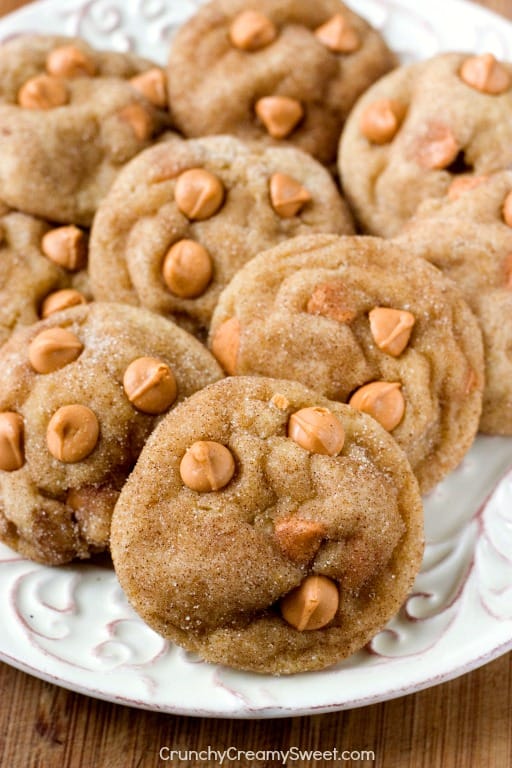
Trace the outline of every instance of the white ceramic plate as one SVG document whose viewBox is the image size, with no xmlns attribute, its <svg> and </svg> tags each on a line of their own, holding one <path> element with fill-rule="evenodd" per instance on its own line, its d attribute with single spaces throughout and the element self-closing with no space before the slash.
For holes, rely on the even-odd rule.
<svg viewBox="0 0 512 768">
<path fill-rule="evenodd" d="M 0 658 L 12 665 L 64 687 L 104 699 L 153 710 L 194 715 L 249 718 L 296 715 L 344 709 L 380 701 L 428 687 L 470 670 L 512 649 L 512 439 L 480 437 L 463 463 L 426 501 L 427 547 L 422 571 L 403 610 L 369 646 L 345 662 L 326 671 L 278 678 L 242 673 L 203 663 L 154 634 L 130 609 L 111 570 L 87 564 L 51 569 L 24 560 L 0 544 Z M 135 50 L 164 63 L 169 42 L 175 30 L 200 3 L 192 0 L 45 0 L 30 5 L 0 21 L 0 39 L 26 31 L 79 34 L 98 47 Z M 446 49 L 490 51 L 503 58 L 512 59 L 512 25 L 470 3 L 459 0 L 353 0 L 349 3 L 381 30 L 405 61 L 426 57 Z"/>
</svg>

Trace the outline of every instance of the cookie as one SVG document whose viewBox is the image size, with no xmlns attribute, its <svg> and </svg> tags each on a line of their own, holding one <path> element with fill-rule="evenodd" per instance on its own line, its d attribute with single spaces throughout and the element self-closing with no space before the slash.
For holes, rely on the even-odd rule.
<svg viewBox="0 0 512 768">
<path fill-rule="evenodd" d="M 121 305 L 93 303 L 54 314 L 45 320 L 15 332 L 0 351 L 2 386 L 0 397 L 0 539 L 26 557 L 48 564 L 61 564 L 108 548 L 111 514 L 115 501 L 146 440 L 158 419 L 178 402 L 223 375 L 209 352 L 195 339 L 174 324 L 143 309 Z"/>
<path fill-rule="evenodd" d="M 456 287 L 428 262 L 413 257 L 394 243 L 376 238 L 318 235 L 293 239 L 257 256 L 239 272 L 222 294 L 212 320 L 209 342 L 212 350 L 228 373 L 240 375 L 287 376 L 315 389 L 332 400 L 343 401 L 372 415 L 390 432 L 407 455 L 424 493 L 458 464 L 474 440 L 481 411 L 483 380 L 483 355 L 479 325 Z"/>
<path fill-rule="evenodd" d="M 55 227 L 31 216 L 6 210 L 0 217 L 0 346 L 7 340 L 14 329 L 19 325 L 31 325 L 41 318 L 68 307 L 85 303 L 91 298 L 85 270 L 88 246 L 86 232 L 73 225 Z"/>
<path fill-rule="evenodd" d="M 220 292 L 239 268 L 259 251 L 294 235 L 325 231 L 341 234 L 354 232 L 350 214 L 329 174 L 319 163 L 296 148 L 267 147 L 259 143 L 245 143 L 233 137 L 222 136 L 187 141 L 178 139 L 159 144 L 142 153 L 123 169 L 112 189 L 99 208 L 91 233 L 90 270 L 92 289 L 96 298 L 143 305 L 160 314 L 171 317 L 191 331 L 201 335 L 207 328 Z"/>
<path fill-rule="evenodd" d="M 490 53 L 477 56 L 461 53 L 448 53 L 401 68 L 383 78 L 369 89 L 358 102 L 346 124 L 341 140 L 338 165 L 345 193 L 364 231 L 388 237 L 396 235 L 424 199 L 444 196 L 453 181 L 462 176 L 467 179 L 506 168 L 512 161 L 512 64 L 499 62 Z"/>
<path fill-rule="evenodd" d="M 0 46 L 0 198 L 11 207 L 57 222 L 90 225 L 98 203 L 108 189 L 120 167 L 159 136 L 169 125 L 164 72 L 151 63 L 130 54 L 95 51 L 81 39 L 65 37 L 26 35 L 14 39 Z"/>
<path fill-rule="evenodd" d="M 209 661 L 262 673 L 282 674 L 325 668 L 362 647 L 399 608 L 409 592 L 421 562 L 423 545 L 422 507 L 417 484 L 404 455 L 387 433 L 372 419 L 348 406 L 330 401 L 294 382 L 254 377 L 233 377 L 209 386 L 182 403 L 162 421 L 148 441 L 116 505 L 112 525 L 112 554 L 118 578 L 134 608 L 156 631 Z"/>
<path fill-rule="evenodd" d="M 487 177 L 458 178 L 445 198 L 425 200 L 397 240 L 408 252 L 428 260 L 456 283 L 479 321 L 483 334 L 485 364 L 485 384 L 480 430 L 491 434 L 512 435 L 512 360 L 510 352 L 512 348 L 512 171 L 506 171 Z"/>
<path fill-rule="evenodd" d="M 172 43 L 168 72 L 169 98 L 174 122 L 185 135 L 194 137 L 211 134 L 234 134 L 244 139 L 264 139 L 270 142 L 288 141 L 327 164 L 335 161 L 339 135 L 344 121 L 357 98 L 372 83 L 395 66 L 397 61 L 378 32 L 338 0 L 279 0 L 261 0 L 256 5 L 243 0 L 214 0 L 201 8 L 178 32 Z"/>
</svg>

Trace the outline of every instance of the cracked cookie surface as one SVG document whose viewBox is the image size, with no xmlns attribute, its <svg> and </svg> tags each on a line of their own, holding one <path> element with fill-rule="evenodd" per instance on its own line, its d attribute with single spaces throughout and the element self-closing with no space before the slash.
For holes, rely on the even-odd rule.
<svg viewBox="0 0 512 768">
<path fill-rule="evenodd" d="M 338 166 L 345 193 L 363 230 L 369 233 L 390 237 L 398 233 L 423 200 L 430 197 L 443 197 L 454 180 L 462 177 L 466 179 L 506 168 L 512 161 L 512 64 L 495 60 L 489 53 L 477 56 L 461 53 L 448 53 L 398 69 L 371 86 L 358 102 L 347 121 L 340 143 Z"/>
<path fill-rule="evenodd" d="M 278 142 L 285 139 L 327 164 L 335 161 L 337 144 L 342 125 L 357 97 L 374 81 L 396 65 L 396 59 L 379 33 L 358 15 L 337 0 L 279 0 L 261 0 L 255 9 L 244 0 L 216 0 L 201 8 L 178 32 L 171 47 L 168 74 L 169 91 L 172 115 L 177 126 L 188 136 L 229 133 L 245 139 L 263 139 L 269 142 Z"/>
<path fill-rule="evenodd" d="M 160 314 L 172 317 L 189 330 L 204 334 L 221 290 L 241 266 L 259 251 L 294 235 L 323 231 L 345 234 L 353 233 L 351 216 L 328 172 L 316 161 L 295 148 L 268 147 L 256 142 L 245 143 L 233 137 L 221 136 L 187 141 L 177 139 L 152 147 L 133 160 L 122 172 L 100 207 L 91 233 L 90 266 L 92 289 L 98 299 L 140 304 Z M 197 274 L 204 275 L 204 280 L 196 283 Z"/>
<path fill-rule="evenodd" d="M 160 72 L 165 92 L 165 74 L 150 62 L 130 54 L 96 51 L 81 39 L 55 36 L 24 35 L 0 46 L 0 198 L 11 207 L 54 221 L 90 226 L 96 208 L 123 164 L 154 141 L 170 125 L 166 105 L 144 84 L 149 73 Z"/>
<path fill-rule="evenodd" d="M 151 436 L 116 506 L 112 526 L 112 553 L 119 581 L 136 610 L 158 632 L 210 661 L 264 673 L 282 674 L 323 668 L 340 660 L 365 644 L 399 608 L 411 587 L 421 562 L 423 547 L 422 508 L 418 487 L 404 454 L 386 432 L 370 418 L 345 405 L 329 401 L 295 382 L 248 377 L 231 377 L 199 391 L 166 417 Z M 197 491 L 192 488 L 200 475 L 207 484 Z"/>
<path fill-rule="evenodd" d="M 459 463 L 475 438 L 481 410 L 483 382 L 483 358 L 481 332 L 476 320 L 456 287 L 428 262 L 411 256 L 396 244 L 377 238 L 317 235 L 292 239 L 259 255 L 240 270 L 222 294 L 213 317 L 208 344 L 228 373 L 238 375 L 287 376 L 315 389 L 331 399 L 347 402 L 373 415 L 388 429 L 407 455 L 424 493 Z"/>
<path fill-rule="evenodd" d="M 114 304 L 93 303 L 54 314 L 46 320 L 15 332 L 1 350 L 2 390 L 0 397 L 0 539 L 27 557 L 48 564 L 58 564 L 108 549 L 111 519 L 114 503 L 146 440 L 160 416 L 196 390 L 222 377 L 222 372 L 208 351 L 195 339 L 174 324 L 143 309 Z"/>
<path fill-rule="evenodd" d="M 426 259 L 440 269 L 457 284 L 478 320 L 482 329 L 485 363 L 485 385 L 480 429 L 486 433 L 512 435 L 512 172 L 505 171 L 472 181 L 472 188 L 438 199 L 425 201 L 396 240 L 409 253 Z M 510 210 L 507 214 L 507 199 Z"/>
</svg>

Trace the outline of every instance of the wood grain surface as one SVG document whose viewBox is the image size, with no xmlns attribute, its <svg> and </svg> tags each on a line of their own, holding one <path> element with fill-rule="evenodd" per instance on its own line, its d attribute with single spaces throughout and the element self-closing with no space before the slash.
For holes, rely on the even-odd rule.
<svg viewBox="0 0 512 768">
<path fill-rule="evenodd" d="M 177 750 L 224 750 L 231 747 L 241 750 L 286 750 L 292 747 L 303 750 L 366 750 L 375 752 L 375 760 L 346 760 L 338 765 L 384 768 L 509 768 L 512 764 L 512 654 L 508 654 L 465 676 L 418 693 L 373 706 L 332 714 L 276 720 L 245 721 L 180 717 L 136 710 L 99 701 L 55 687 L 0 663 L 0 768 L 152 768 L 156 766 L 218 766 L 218 761 L 165 761 L 158 756 L 162 747 Z M 255 768 L 278 768 L 283 762 L 243 759 L 223 762 L 225 766 L 251 766 Z M 481 4 L 512 19 L 512 0 L 480 0 Z M 287 768 L 336 765 L 330 760 L 303 759 L 287 762 Z M 0 16 L 27 3 L 22 0 L 0 0 Z"/>
</svg>

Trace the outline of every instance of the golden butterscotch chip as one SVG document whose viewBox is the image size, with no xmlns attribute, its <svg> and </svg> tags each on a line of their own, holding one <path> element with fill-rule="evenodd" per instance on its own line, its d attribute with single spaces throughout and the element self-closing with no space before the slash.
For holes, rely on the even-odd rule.
<svg viewBox="0 0 512 768">
<path fill-rule="evenodd" d="M 256 114 L 263 124 L 271 137 L 277 139 L 283 139 L 289 136 L 304 116 L 304 110 L 300 102 L 296 99 L 283 96 L 267 96 L 259 99 L 255 105 L 255 110 Z"/>
<path fill-rule="evenodd" d="M 498 95 L 508 90 L 512 84 L 512 79 L 507 69 L 490 53 L 484 53 L 484 54 L 473 56 L 465 60 L 460 70 L 461 79 L 468 85 L 476 90 L 486 94 Z"/>
<path fill-rule="evenodd" d="M 370 327 L 373 338 L 379 349 L 395 357 L 399 356 L 407 346 L 410 338 L 415 321 L 414 315 L 410 312 L 405 310 L 401 310 L 385 307 L 376 307 L 369 312 L 369 317 Z"/>
<path fill-rule="evenodd" d="M 161 68 L 155 67 L 133 77 L 129 81 L 133 88 L 143 95 L 150 103 L 157 107 L 162 108 L 167 107 L 167 86 L 165 73 Z"/>
<path fill-rule="evenodd" d="M 330 50 L 336 53 L 351 53 L 359 49 L 361 45 L 361 39 L 357 31 L 352 27 L 343 14 L 338 13 L 333 16 L 327 21 L 315 30 L 315 35 L 320 41 L 324 45 Z"/>
<path fill-rule="evenodd" d="M 280 410 L 285 411 L 289 408 L 290 404 L 289 400 L 285 396 L 280 393 L 275 393 L 272 397 L 270 401 L 274 406 Z"/>
<path fill-rule="evenodd" d="M 338 455 L 343 448 L 345 437 L 344 429 L 339 419 L 334 414 L 324 407 L 309 407 L 300 410 L 291 415 L 288 424 L 288 436 L 299 445 L 310 452 L 333 456 Z"/>
<path fill-rule="evenodd" d="M 66 78 L 71 78 L 93 76 L 96 74 L 96 66 L 93 58 L 85 53 L 74 45 L 70 44 L 57 47 L 48 54 L 46 61 L 46 70 L 52 75 Z"/>
<path fill-rule="evenodd" d="M 44 319 L 55 313 L 78 305 L 87 303 L 86 297 L 79 291 L 75 289 L 61 289 L 50 294 L 45 298 L 41 306 L 41 317 Z"/>
<path fill-rule="evenodd" d="M 274 41 L 277 35 L 277 29 L 271 20 L 263 14 L 254 10 L 248 10 L 240 13 L 235 17 L 231 23 L 229 30 L 229 35 L 231 42 L 235 47 L 245 51 L 257 51 L 267 46 Z"/>
<path fill-rule="evenodd" d="M 177 385 L 175 377 L 169 366 L 158 358 L 146 357 L 140 357 L 131 362 L 124 373 L 123 384 L 126 395 L 135 408 L 145 413 L 154 414 L 159 414 L 164 412 L 170 407 L 177 397 Z"/>
<path fill-rule="evenodd" d="M 223 184 L 217 176 L 202 168 L 193 168 L 180 174 L 175 184 L 175 197 L 176 203 L 181 212 L 190 219 L 202 221 L 211 217 L 217 213 L 223 204 L 225 192 Z"/>
<path fill-rule="evenodd" d="M 65 84 L 61 79 L 52 75 L 42 74 L 30 78 L 20 89 L 18 93 L 18 104 L 22 107 L 28 109 L 34 109 L 47 110 L 56 108 L 65 105 L 68 101 L 69 96 L 67 88 Z"/>
<path fill-rule="evenodd" d="M 281 518 L 276 521 L 274 529 L 276 538 L 281 551 L 292 561 L 306 564 L 312 559 L 318 550 L 327 531 L 325 524 L 310 519 L 302 518 L 297 515 Z"/>
<path fill-rule="evenodd" d="M 280 610 L 283 617 L 289 624 L 299 631 L 316 630 L 323 628 L 333 620 L 337 613 L 340 601 L 338 588 L 335 582 L 325 576 L 317 575 L 312 575 L 305 578 L 303 582 L 280 601 Z"/>
<path fill-rule="evenodd" d="M 446 124 L 438 122 L 431 122 L 427 127 L 426 131 L 422 134 L 418 141 L 416 151 L 416 159 L 419 165 L 426 169 L 436 170 L 443 169 L 450 165 L 456 158 L 461 148 L 458 143 L 452 129 Z"/>
<path fill-rule="evenodd" d="M 47 446 L 51 454 L 60 461 L 66 463 L 73 463 L 81 461 L 90 455 L 94 450 L 99 439 L 100 429 L 98 420 L 94 412 L 86 406 L 79 404 L 71 404 L 59 408 L 50 419 L 47 429 Z"/>
<path fill-rule="evenodd" d="M 204 293 L 211 280 L 213 272 L 212 260 L 206 248 L 196 241 L 188 239 L 182 239 L 175 243 L 168 251 L 163 262 L 162 272 L 166 285 L 173 294 L 182 298 L 195 298 Z"/>
<path fill-rule="evenodd" d="M 487 181 L 488 177 L 487 175 L 473 176 L 466 176 L 465 175 L 454 178 L 447 191 L 447 195 L 450 200 L 456 200 L 462 195 L 476 188 Z"/>
<path fill-rule="evenodd" d="M 333 319 L 340 323 L 348 323 L 356 317 L 357 313 L 353 307 L 353 302 L 347 291 L 344 280 L 335 279 L 329 282 L 316 285 L 306 305 L 306 311 L 310 314 L 319 315 Z"/>
<path fill-rule="evenodd" d="M 0 470 L 11 472 L 21 468 L 25 462 L 23 441 L 24 443 L 24 426 L 22 417 L 18 414 L 13 412 L 4 412 L 0 414 Z"/>
<path fill-rule="evenodd" d="M 231 375 L 236 375 L 237 369 L 237 360 L 240 344 L 240 324 L 238 318 L 232 317 L 222 323 L 216 330 L 211 341 L 211 349 L 215 357 L 219 362 L 227 373 Z"/>
<path fill-rule="evenodd" d="M 403 120 L 405 113 L 405 106 L 399 101 L 395 99 L 378 99 L 367 106 L 361 114 L 359 123 L 361 132 L 371 143 L 381 145 L 391 142 L 397 133 Z"/>
<path fill-rule="evenodd" d="M 130 126 L 137 140 L 141 142 L 145 142 L 152 137 L 154 126 L 153 118 L 146 108 L 139 103 L 135 102 L 124 107 L 117 113 L 119 118 Z"/>
<path fill-rule="evenodd" d="M 235 464 L 233 456 L 227 447 L 215 441 L 197 441 L 188 448 L 180 463 L 180 475 L 185 485 L 194 491 L 203 492 L 218 491 L 226 486 L 231 480 L 235 471 Z"/>
<path fill-rule="evenodd" d="M 396 428 L 402 420 L 405 410 L 405 401 L 401 389 L 401 383 L 394 382 L 375 381 L 361 387 L 353 394 L 349 401 L 349 405 L 372 416 L 389 432 Z"/>
<path fill-rule="evenodd" d="M 507 194 L 504 202 L 502 211 L 503 213 L 503 219 L 505 223 L 510 227 L 512 227 L 512 191 Z"/>
<path fill-rule="evenodd" d="M 44 375 L 62 368 L 77 359 L 83 350 L 83 345 L 79 338 L 74 333 L 63 328 L 55 327 L 40 332 L 32 341 L 29 347 L 29 360 L 35 371 Z"/>
<path fill-rule="evenodd" d="M 283 218 L 292 218 L 300 212 L 306 203 L 311 201 L 312 197 L 308 190 L 292 177 L 286 174 L 280 173 L 274 173 L 271 178 L 269 185 L 271 204 L 277 214 Z"/>
<path fill-rule="evenodd" d="M 84 231 L 73 225 L 64 226 L 51 230 L 44 235 L 41 242 L 41 249 L 45 256 L 58 265 L 70 271 L 77 271 L 85 267 L 87 260 L 87 237 Z"/>
</svg>

